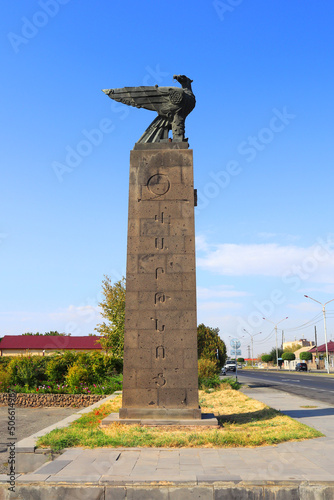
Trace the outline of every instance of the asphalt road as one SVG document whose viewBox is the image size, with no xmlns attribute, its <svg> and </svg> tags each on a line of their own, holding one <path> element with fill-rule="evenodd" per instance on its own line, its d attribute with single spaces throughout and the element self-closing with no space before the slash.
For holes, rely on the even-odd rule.
<svg viewBox="0 0 334 500">
<path fill-rule="evenodd" d="M 309 373 L 301 372 L 293 372 L 283 371 L 277 372 L 273 371 L 253 370 L 238 370 L 238 381 L 246 384 L 252 387 L 270 387 L 290 393 L 327 403 L 334 406 L 334 377 L 318 374 L 314 375 Z M 231 377 L 232 373 L 227 374 Z"/>
</svg>

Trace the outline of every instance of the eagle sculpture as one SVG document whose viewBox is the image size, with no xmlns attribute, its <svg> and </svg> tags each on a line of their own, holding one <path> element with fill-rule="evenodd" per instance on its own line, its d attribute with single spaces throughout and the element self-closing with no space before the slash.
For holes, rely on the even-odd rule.
<svg viewBox="0 0 334 500">
<path fill-rule="evenodd" d="M 172 129 L 173 138 L 173 142 L 185 141 L 185 119 L 195 106 L 196 101 L 191 86 L 192 80 L 184 75 L 174 75 L 173 78 L 181 84 L 182 88 L 176 87 L 143 86 L 135 87 L 127 87 L 115 89 L 105 89 L 102 91 L 112 99 L 130 106 L 156 111 L 158 115 L 149 126 L 139 140 L 138 143 L 163 142 L 169 141 L 168 134 Z"/>
</svg>

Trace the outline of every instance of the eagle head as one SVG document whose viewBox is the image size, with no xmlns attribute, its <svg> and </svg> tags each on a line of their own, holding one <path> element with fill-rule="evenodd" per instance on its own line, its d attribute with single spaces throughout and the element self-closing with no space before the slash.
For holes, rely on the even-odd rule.
<svg viewBox="0 0 334 500">
<path fill-rule="evenodd" d="M 189 87 L 193 80 L 184 75 L 173 75 L 173 79 L 174 79 L 179 82 L 182 86 L 183 87 Z"/>
</svg>

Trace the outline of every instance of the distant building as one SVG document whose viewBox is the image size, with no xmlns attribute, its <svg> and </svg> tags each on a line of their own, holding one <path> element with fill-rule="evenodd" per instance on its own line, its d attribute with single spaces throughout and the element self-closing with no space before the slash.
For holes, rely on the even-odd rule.
<svg viewBox="0 0 334 500">
<path fill-rule="evenodd" d="M 314 346 L 315 345 L 314 341 L 309 341 L 303 338 L 303 339 L 293 341 L 289 342 L 284 342 L 283 345 L 283 350 L 284 352 L 287 348 L 288 349 L 299 346 L 302 347 Z"/>
<path fill-rule="evenodd" d="M 101 351 L 102 347 L 99 342 L 100 336 L 75 336 L 75 337 L 59 335 L 60 336 L 38 335 L 5 335 L 0 342 L 0 356 L 31 355 L 49 355 L 57 351 L 69 350 L 79 352 Z"/>
<path fill-rule="evenodd" d="M 313 347 L 310 352 L 311 352 L 313 357 L 312 362 L 313 367 L 322 369 L 325 368 L 326 348 L 326 344 L 323 344 L 317 347 Z M 334 343 L 333 341 L 329 341 L 328 343 L 327 341 L 327 347 L 329 358 L 329 366 L 333 368 L 334 366 Z"/>
<path fill-rule="evenodd" d="M 304 346 L 306 347 L 302 347 L 294 352 L 295 356 L 295 360 L 289 361 L 285 360 L 284 363 L 284 369 L 295 370 L 296 364 L 302 361 L 305 361 L 300 359 L 300 354 L 303 352 L 307 352 L 311 350 L 312 350 L 312 346 Z M 311 368 L 311 360 L 310 363 L 308 361 L 309 368 Z"/>
</svg>

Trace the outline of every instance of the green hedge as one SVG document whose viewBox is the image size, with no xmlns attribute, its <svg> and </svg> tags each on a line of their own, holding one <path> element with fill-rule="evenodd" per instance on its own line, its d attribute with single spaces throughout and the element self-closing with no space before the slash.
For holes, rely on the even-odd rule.
<svg viewBox="0 0 334 500">
<path fill-rule="evenodd" d="M 79 353 L 68 351 L 64 351 L 48 356 L 37 356 L 39 355 L 10 357 L 8 361 L 0 364 L 0 392 L 5 392 L 12 388 L 15 390 L 22 388 L 26 393 L 29 389 L 38 390 L 42 390 L 46 392 L 68 392 L 72 389 L 80 390 L 85 388 L 84 392 L 95 392 L 96 388 L 110 385 L 110 380 L 122 373 L 123 368 L 123 364 L 122 360 L 98 352 L 86 353 Z M 101 393 L 99 388 L 96 393 Z"/>
<path fill-rule="evenodd" d="M 285 360 L 287 361 L 291 361 L 295 360 L 295 354 L 291 352 L 283 352 L 282 356 L 282 360 L 285 361 Z"/>
</svg>

